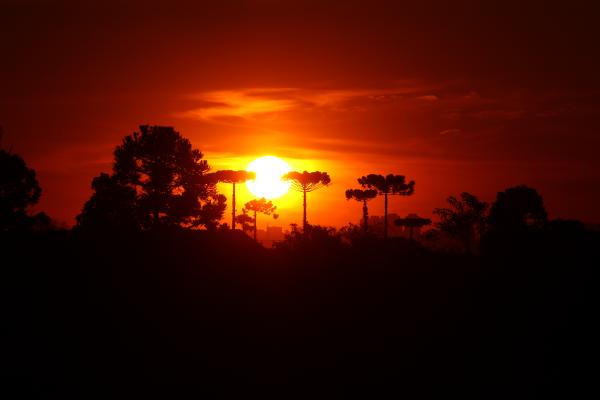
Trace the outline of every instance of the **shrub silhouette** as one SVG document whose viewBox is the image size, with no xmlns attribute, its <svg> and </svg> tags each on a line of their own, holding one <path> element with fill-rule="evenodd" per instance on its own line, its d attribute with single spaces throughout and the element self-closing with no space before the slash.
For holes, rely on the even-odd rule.
<svg viewBox="0 0 600 400">
<path fill-rule="evenodd" d="M 307 225 L 307 205 L 306 196 L 308 192 L 315 191 L 323 187 L 327 186 L 331 183 L 331 179 L 327 172 L 314 171 L 314 172 L 303 171 L 302 173 L 293 171 L 284 175 L 281 179 L 290 181 L 294 190 L 303 193 L 303 229 L 306 229 Z"/>
<path fill-rule="evenodd" d="M 253 235 L 255 241 L 257 241 L 257 213 L 261 213 L 267 215 L 272 215 L 274 219 L 278 219 L 278 214 L 275 213 L 277 207 L 273 205 L 271 201 L 267 201 L 264 197 L 259 199 L 254 199 L 246 203 L 244 207 L 244 214 L 242 215 L 247 215 L 248 212 L 252 212 L 254 216 L 253 219 Z"/>
<path fill-rule="evenodd" d="M 19 155 L 8 152 L 4 150 L 0 150 L 0 230 L 27 229 L 45 227 L 49 227 L 50 223 L 50 218 L 44 213 L 38 213 L 32 216 L 28 214 L 28 209 L 39 202 L 42 190 L 37 180 L 35 171 L 27 167 L 26 163 Z"/>
<path fill-rule="evenodd" d="M 231 229 L 234 230 L 236 229 L 236 184 L 246 182 L 247 180 L 251 180 L 255 178 L 256 174 L 253 172 L 242 170 L 234 171 L 236 170 L 222 170 L 212 173 L 211 177 L 217 182 L 229 183 L 232 184 L 232 197 L 231 201 L 232 207 L 232 220 Z"/>
<path fill-rule="evenodd" d="M 449 236 L 458 239 L 464 246 L 465 251 L 472 253 L 475 249 L 476 239 L 482 235 L 485 229 L 486 215 L 488 208 L 488 204 L 479 200 L 477 197 L 467 192 L 460 193 L 460 199 L 453 196 L 448 197 L 447 201 L 450 207 L 446 208 L 437 208 L 432 212 L 439 216 L 440 220 L 436 225 L 440 230 Z"/>
<path fill-rule="evenodd" d="M 374 174 L 369 174 L 358 179 L 358 182 L 362 187 L 377 190 L 379 195 L 384 195 L 384 237 L 388 238 L 388 195 L 411 196 L 414 192 L 415 181 L 406 182 L 405 176 L 399 175 L 389 174 L 385 176 Z"/>
<path fill-rule="evenodd" d="M 370 189 L 365 190 L 359 189 L 347 189 L 345 195 L 347 200 L 353 199 L 363 203 L 362 212 L 363 210 L 363 228 L 364 232 L 368 232 L 368 208 L 367 203 L 371 200 L 377 196 L 377 191 Z"/>
<path fill-rule="evenodd" d="M 222 216 L 225 209 L 225 196 L 217 194 L 215 182 L 208 177 L 209 165 L 199 150 L 193 149 L 188 139 L 184 138 L 171 127 L 142 125 L 140 131 L 124 137 L 122 144 L 115 149 L 113 171 L 112 177 L 99 177 L 97 188 L 105 193 L 92 195 L 90 204 L 86 204 L 79 219 L 90 227 L 94 225 L 103 226 L 102 218 L 113 218 L 110 202 L 114 202 L 112 207 L 122 212 L 127 209 L 131 209 L 140 229 L 148 229 L 161 226 L 175 226 L 190 227 L 205 226 L 213 229 Z M 129 195 L 124 187 L 130 189 Z M 133 223 L 131 219 L 124 224 Z M 130 201 L 126 206 L 123 201 Z"/>
</svg>

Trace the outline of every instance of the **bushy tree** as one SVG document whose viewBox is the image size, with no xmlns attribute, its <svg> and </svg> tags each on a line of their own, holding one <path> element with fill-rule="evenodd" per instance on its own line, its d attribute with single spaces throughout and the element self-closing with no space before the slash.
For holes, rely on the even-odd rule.
<svg viewBox="0 0 600 400">
<path fill-rule="evenodd" d="M 435 225 L 443 232 L 448 235 L 457 239 L 463 243 L 464 247 L 467 252 L 473 252 L 475 248 L 476 239 L 482 234 L 485 228 L 486 214 L 488 208 L 488 204 L 479 200 L 476 196 L 466 192 L 462 192 L 459 199 L 453 196 L 448 197 L 447 201 L 450 207 L 444 208 L 437 208 L 433 211 L 441 220 Z"/>
<path fill-rule="evenodd" d="M 305 171 L 301 172 L 292 171 L 284 175 L 281 179 L 290 181 L 293 189 L 299 192 L 303 193 L 303 229 L 305 230 L 307 226 L 307 193 L 315 191 L 323 187 L 327 186 L 331 183 L 331 179 L 327 172 L 316 171 L 312 172 Z"/>
<path fill-rule="evenodd" d="M 44 213 L 40 213 L 33 215 L 28 214 L 30 207 L 38 203 L 41 195 L 41 188 L 37 180 L 35 171 L 27 167 L 25 161 L 18 155 L 0 149 L 0 230 L 25 229 L 44 227 L 50 225 L 50 218 Z"/>
<path fill-rule="evenodd" d="M 542 196 L 535 189 L 524 185 L 509 188 L 502 192 L 499 192 L 495 201 L 490 209 L 489 218 L 490 229 L 498 231 L 513 231 L 529 229 L 544 228 L 548 221 L 547 213 L 545 209 Z"/>
<path fill-rule="evenodd" d="M 90 226 L 103 226 L 103 215 L 110 219 L 114 216 L 109 212 L 109 202 L 115 200 L 114 207 L 121 211 L 130 208 L 140 230 L 163 226 L 175 226 L 192 227 L 203 226 L 214 228 L 225 210 L 225 197 L 217 193 L 215 184 L 206 176 L 209 169 L 209 165 L 199 150 L 193 148 L 189 140 L 181 136 L 173 127 L 143 125 L 139 131 L 125 137 L 114 153 L 113 176 L 99 177 L 97 188 L 104 193 L 94 194 L 78 219 Z M 115 203 L 118 201 L 130 201 L 128 205 Z M 103 202 L 101 207 L 94 202 Z"/>
<path fill-rule="evenodd" d="M 369 174 L 358 179 L 358 183 L 364 188 L 374 189 L 377 190 L 378 194 L 384 196 L 384 237 L 387 238 L 388 234 L 388 196 L 392 195 L 411 196 L 414 192 L 415 181 L 409 181 L 407 183 L 405 176 L 399 175 L 389 174 L 385 176 L 376 174 Z"/>
<path fill-rule="evenodd" d="M 77 223 L 75 227 L 83 229 L 109 230 L 114 229 L 125 231 L 137 230 L 140 226 L 140 216 L 136 207 L 136 194 L 135 189 L 129 186 L 119 183 L 115 176 L 111 176 L 105 173 L 101 173 L 100 175 L 92 180 L 92 187 L 93 193 L 89 200 L 85 203 L 82 211 L 76 218 Z"/>
</svg>

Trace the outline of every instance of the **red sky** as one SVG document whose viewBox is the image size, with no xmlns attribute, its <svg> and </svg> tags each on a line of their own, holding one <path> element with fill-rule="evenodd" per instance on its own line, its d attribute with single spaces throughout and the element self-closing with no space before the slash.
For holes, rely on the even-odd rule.
<svg viewBox="0 0 600 400">
<path fill-rule="evenodd" d="M 541 191 L 551 216 L 600 222 L 600 128 L 600 72 L 596 43 L 600 33 L 592 3 L 571 2 L 558 8 L 544 2 L 481 4 L 474 2 L 418 5 L 376 1 L 323 5 L 319 2 L 250 1 L 221 4 L 169 1 L 162 5 L 151 2 L 68 2 L 0 0 L 0 123 L 5 132 L 2 146 L 22 155 L 37 172 L 44 193 L 38 209 L 70 224 L 90 194 L 90 180 L 102 171 L 109 171 L 113 148 L 141 124 L 172 125 L 201 149 L 214 168 L 236 168 L 263 154 L 280 155 L 295 168 L 327 170 L 334 183 L 309 197 L 309 221 L 338 226 L 360 218 L 360 205 L 345 202 L 343 190 L 356 186 L 355 178 L 368 173 L 400 173 L 417 182 L 414 197 L 393 199 L 390 212 L 430 215 L 433 208 L 443 206 L 446 196 L 468 191 L 490 201 L 505 187 L 525 183 Z M 288 194 L 279 201 L 283 224 L 300 220 L 300 195 Z M 372 202 L 371 214 L 381 214 L 381 201 Z"/>
</svg>

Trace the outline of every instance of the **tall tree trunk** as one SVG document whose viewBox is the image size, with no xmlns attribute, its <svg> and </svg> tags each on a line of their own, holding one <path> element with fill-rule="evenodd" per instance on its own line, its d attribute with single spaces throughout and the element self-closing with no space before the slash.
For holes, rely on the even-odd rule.
<svg viewBox="0 0 600 400">
<path fill-rule="evenodd" d="M 234 230 L 236 229 L 236 184 L 237 183 L 233 182 L 232 202 L 232 222 L 231 229 Z"/>
<path fill-rule="evenodd" d="M 254 211 L 254 239 L 256 243 L 257 241 L 257 211 Z"/>
<path fill-rule="evenodd" d="M 366 200 L 364 200 L 363 203 L 363 228 L 366 233 L 368 230 L 368 209 Z"/>
<path fill-rule="evenodd" d="M 303 233 L 306 233 L 307 223 L 307 213 L 306 209 L 307 207 L 306 194 L 306 190 L 304 190 L 303 193 Z"/>
<path fill-rule="evenodd" d="M 388 193 L 384 193 L 384 238 L 387 238 L 388 236 Z"/>
</svg>

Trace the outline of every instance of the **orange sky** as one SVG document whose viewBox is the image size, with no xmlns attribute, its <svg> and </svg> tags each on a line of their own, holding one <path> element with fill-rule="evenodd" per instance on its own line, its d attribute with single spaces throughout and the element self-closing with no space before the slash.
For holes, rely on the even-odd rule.
<svg viewBox="0 0 600 400">
<path fill-rule="evenodd" d="M 331 7 L 317 2 L 243 1 L 221 6 L 179 1 L 161 5 L 146 1 L 117 6 L 112 2 L 7 2 L 0 4 L 0 122 L 5 132 L 3 145 L 24 156 L 30 166 L 37 170 L 43 193 L 39 209 L 70 225 L 90 194 L 90 180 L 104 170 L 109 172 L 113 148 L 140 124 L 172 125 L 199 148 L 215 169 L 245 167 L 253 158 L 267 154 L 283 157 L 293 168 L 329 171 L 333 185 L 309 195 L 309 222 L 338 226 L 360 218 L 360 204 L 344 200 L 344 190 L 356 186 L 356 178 L 367 173 L 398 173 L 416 181 L 415 196 L 393 199 L 389 210 L 403 215 L 412 211 L 427 216 L 449 196 L 467 190 L 489 201 L 504 187 L 525 183 L 537 188 L 544 196 L 550 215 L 600 223 L 600 175 L 598 118 L 600 107 L 599 61 L 594 57 L 598 27 L 585 5 L 576 3 L 555 9 L 543 3 L 488 5 L 473 3 L 409 5 L 380 1 Z M 301 196 L 292 192 L 275 201 L 281 212 L 280 225 L 301 221 Z M 382 199 L 371 202 L 371 214 L 382 214 Z"/>
</svg>

